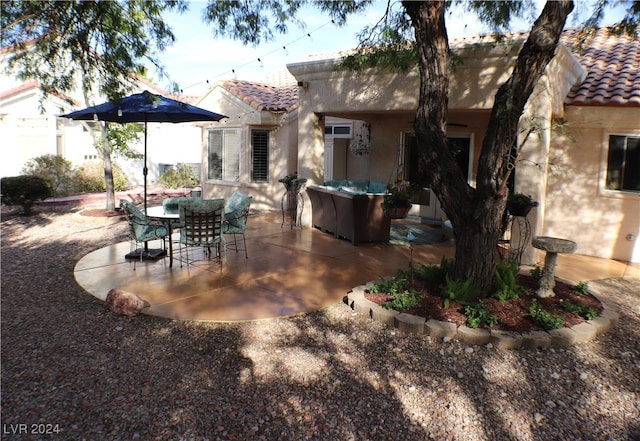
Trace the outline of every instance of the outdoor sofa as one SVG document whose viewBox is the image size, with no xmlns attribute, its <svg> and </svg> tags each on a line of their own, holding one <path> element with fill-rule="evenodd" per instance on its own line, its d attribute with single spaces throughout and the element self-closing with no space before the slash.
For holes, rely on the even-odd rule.
<svg viewBox="0 0 640 441">
<path fill-rule="evenodd" d="M 307 186 L 307 193 L 312 203 L 312 226 L 337 237 L 349 240 L 355 245 L 362 242 L 388 242 L 390 235 L 390 218 L 385 215 L 381 205 L 387 192 L 387 185 L 380 182 L 366 180 L 340 181 L 327 181 L 324 186 L 313 185 Z"/>
</svg>

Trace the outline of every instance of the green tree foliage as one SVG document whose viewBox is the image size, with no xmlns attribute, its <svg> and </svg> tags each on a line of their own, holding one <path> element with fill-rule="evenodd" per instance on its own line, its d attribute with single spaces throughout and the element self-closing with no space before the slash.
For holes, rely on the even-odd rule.
<svg viewBox="0 0 640 441">
<path fill-rule="evenodd" d="M 188 4 L 183 0 L 120 0 L 70 1 L 64 2 L 52 0 L 34 1 L 2 1 L 2 12 L 0 16 L 1 34 L 0 45 L 9 48 L 8 71 L 23 80 L 38 80 L 44 94 L 69 92 L 80 86 L 86 105 L 94 105 L 93 96 L 105 96 L 111 100 L 118 99 L 130 92 L 135 82 L 134 74 L 143 75 L 147 61 L 155 66 L 160 75 L 164 75 L 164 68 L 158 55 L 174 42 L 175 38 L 169 26 L 163 21 L 162 14 L 167 11 L 184 12 Z M 103 159 L 107 210 L 115 210 L 115 186 L 112 173 L 111 142 L 106 140 L 110 136 L 107 132 L 105 123 L 85 123 L 100 127 L 101 131 L 97 136 L 93 131 L 95 144 Z"/>
<path fill-rule="evenodd" d="M 85 1 L 3 1 L 0 22 L 2 29 L 1 45 L 11 47 L 12 55 L 8 58 L 10 70 L 16 70 L 21 79 L 38 79 L 45 93 L 70 91 L 76 86 L 75 82 L 80 76 L 87 94 L 97 85 L 99 93 L 112 99 L 121 97 L 130 90 L 132 83 L 131 74 L 145 72 L 145 62 L 151 62 L 162 73 L 163 67 L 158 58 L 159 53 L 174 42 L 175 38 L 170 28 L 162 19 L 162 13 L 171 10 L 184 11 L 187 6 L 183 0 L 156 0 L 151 2 L 140 0 L 117 1 L 107 0 Z"/>
<path fill-rule="evenodd" d="M 74 189 L 79 192 L 94 192 L 105 191 L 104 169 L 101 162 L 97 161 L 88 161 L 81 165 L 76 171 L 74 177 Z M 116 162 L 113 165 L 113 179 L 115 191 L 121 191 L 125 189 L 128 183 L 128 178 L 120 166 Z"/>
<path fill-rule="evenodd" d="M 72 190 L 72 183 L 74 171 L 71 162 L 58 155 L 47 154 L 42 156 L 37 157 L 30 160 L 25 164 L 22 170 L 22 175 L 29 175 L 41 177 L 47 181 L 56 196 L 63 196 L 69 194 Z"/>
<path fill-rule="evenodd" d="M 1 200 L 3 204 L 10 205 L 21 205 L 23 208 L 24 215 L 31 215 L 33 206 L 36 202 L 53 196 L 54 193 L 48 181 L 38 176 L 20 175 L 22 176 L 4 177 L 0 179 L 1 195 Z"/>
<path fill-rule="evenodd" d="M 109 124 L 107 132 L 107 142 L 108 140 L 112 152 L 117 156 L 121 156 L 130 159 L 142 159 L 143 155 L 129 147 L 130 143 L 140 140 L 144 130 L 143 125 L 138 123 L 127 123 L 125 124 Z M 97 148 L 100 149 L 101 145 Z"/>
<path fill-rule="evenodd" d="M 161 175 L 159 179 L 160 184 L 167 186 L 169 188 L 193 188 L 199 184 L 199 178 L 193 167 L 183 163 L 184 164 L 178 164 L 170 168 Z"/>
</svg>

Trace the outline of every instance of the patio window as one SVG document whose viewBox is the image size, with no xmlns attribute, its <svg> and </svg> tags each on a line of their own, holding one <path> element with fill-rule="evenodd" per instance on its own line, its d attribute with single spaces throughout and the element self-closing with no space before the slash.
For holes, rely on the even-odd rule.
<svg viewBox="0 0 640 441">
<path fill-rule="evenodd" d="M 609 145 L 606 180 L 606 190 L 622 191 L 640 192 L 640 136 L 618 135 L 609 135 Z"/>
<path fill-rule="evenodd" d="M 232 182 L 239 182 L 240 168 L 240 129 L 225 129 L 223 130 L 208 130 L 208 169 L 207 173 L 208 179 Z"/>
<path fill-rule="evenodd" d="M 252 182 L 265 183 L 269 180 L 269 130 L 251 130 L 252 166 L 251 172 L 252 178 Z"/>
</svg>

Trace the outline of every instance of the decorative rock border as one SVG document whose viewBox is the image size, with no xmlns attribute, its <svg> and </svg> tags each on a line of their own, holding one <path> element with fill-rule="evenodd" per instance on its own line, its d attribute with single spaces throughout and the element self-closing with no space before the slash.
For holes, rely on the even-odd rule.
<svg viewBox="0 0 640 441">
<path fill-rule="evenodd" d="M 450 340 L 455 339 L 470 345 L 485 345 L 489 343 L 498 349 L 533 349 L 555 347 L 566 347 L 571 346 L 589 341 L 613 328 L 618 322 L 620 316 L 615 307 L 600 298 L 597 294 L 590 290 L 589 292 L 601 301 L 603 309 L 598 317 L 568 328 L 564 328 L 547 331 L 535 331 L 524 333 L 497 330 L 475 329 L 464 326 L 458 326 L 453 323 L 429 319 L 388 309 L 381 306 L 365 298 L 365 291 L 373 282 L 353 288 L 344 298 L 344 301 L 352 310 L 361 315 L 386 324 L 405 332 L 428 335 L 436 339 Z"/>
</svg>

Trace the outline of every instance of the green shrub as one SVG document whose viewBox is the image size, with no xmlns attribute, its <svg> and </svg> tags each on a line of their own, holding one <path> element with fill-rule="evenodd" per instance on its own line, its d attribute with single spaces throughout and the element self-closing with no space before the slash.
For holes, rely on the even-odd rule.
<svg viewBox="0 0 640 441">
<path fill-rule="evenodd" d="M 467 279 L 466 281 L 462 281 L 454 279 L 447 273 L 445 276 L 446 283 L 442 288 L 441 294 L 444 299 L 444 308 L 448 307 L 451 300 L 453 300 L 463 305 L 471 304 L 478 296 L 478 293 L 474 287 L 472 278 Z"/>
<path fill-rule="evenodd" d="M 533 278 L 537 280 L 540 280 L 542 277 L 542 271 L 540 267 L 538 265 L 530 270 L 530 273 Z"/>
<path fill-rule="evenodd" d="M 580 281 L 572 290 L 573 293 L 579 295 L 584 295 L 588 293 L 589 286 L 588 282 Z"/>
<path fill-rule="evenodd" d="M 465 314 L 467 317 L 467 326 L 470 328 L 478 328 L 480 325 L 485 324 L 489 326 L 492 326 L 498 323 L 498 319 L 495 315 L 491 313 L 487 305 L 483 302 L 480 302 L 474 305 L 469 305 L 465 306 Z"/>
<path fill-rule="evenodd" d="M 3 204 L 10 205 L 22 205 L 25 216 L 32 214 L 32 207 L 35 202 L 54 196 L 53 189 L 48 181 L 38 176 L 21 175 L 13 177 L 4 177 L 0 180 L 1 200 Z"/>
<path fill-rule="evenodd" d="M 74 188 L 79 192 L 102 192 L 106 190 L 104 174 L 104 164 L 100 161 L 90 161 L 85 163 L 77 169 L 74 178 Z M 128 179 L 121 168 L 117 163 L 113 163 L 112 168 L 115 191 L 121 191 L 125 189 L 128 183 Z"/>
<path fill-rule="evenodd" d="M 564 300 L 564 299 L 560 301 L 560 307 L 572 313 L 576 313 L 587 320 L 591 320 L 597 316 L 597 311 L 585 303 L 581 302 L 574 303 L 569 300 Z"/>
<path fill-rule="evenodd" d="M 50 183 L 51 188 L 56 196 L 64 196 L 70 194 L 72 190 L 72 184 L 74 173 L 71 162 L 59 155 L 47 154 L 29 160 L 24 166 L 22 170 L 22 175 L 37 176 L 45 180 Z"/>
<path fill-rule="evenodd" d="M 433 265 L 426 265 L 422 264 L 413 270 L 415 278 L 421 281 L 438 285 L 446 283 L 446 274 L 452 275 L 455 261 L 453 259 L 449 260 L 444 256 L 439 266 Z"/>
<path fill-rule="evenodd" d="M 525 289 L 517 283 L 517 278 L 519 270 L 519 266 L 517 260 L 510 261 L 500 261 L 496 267 L 494 276 L 495 290 L 491 295 L 502 302 L 517 299 L 519 295 L 525 292 Z"/>
<path fill-rule="evenodd" d="M 533 299 L 530 305 L 529 309 L 529 313 L 535 323 L 539 326 L 545 330 L 558 329 L 563 327 L 564 317 L 562 316 L 552 314 L 545 310 L 538 304 L 536 299 Z"/>
<path fill-rule="evenodd" d="M 199 179 L 194 168 L 186 164 L 182 163 L 171 167 L 160 176 L 159 183 L 169 188 L 192 188 L 199 185 Z"/>
<path fill-rule="evenodd" d="M 413 290 L 406 290 L 404 291 L 393 295 L 393 298 L 385 303 L 385 307 L 395 310 L 407 310 L 412 308 L 416 306 L 423 300 L 423 296 L 422 296 Z"/>
<path fill-rule="evenodd" d="M 372 293 L 385 293 L 393 296 L 400 293 L 405 291 L 408 283 L 407 279 L 405 279 L 400 270 L 398 276 L 391 278 L 380 278 L 369 286 L 368 290 Z"/>
</svg>

